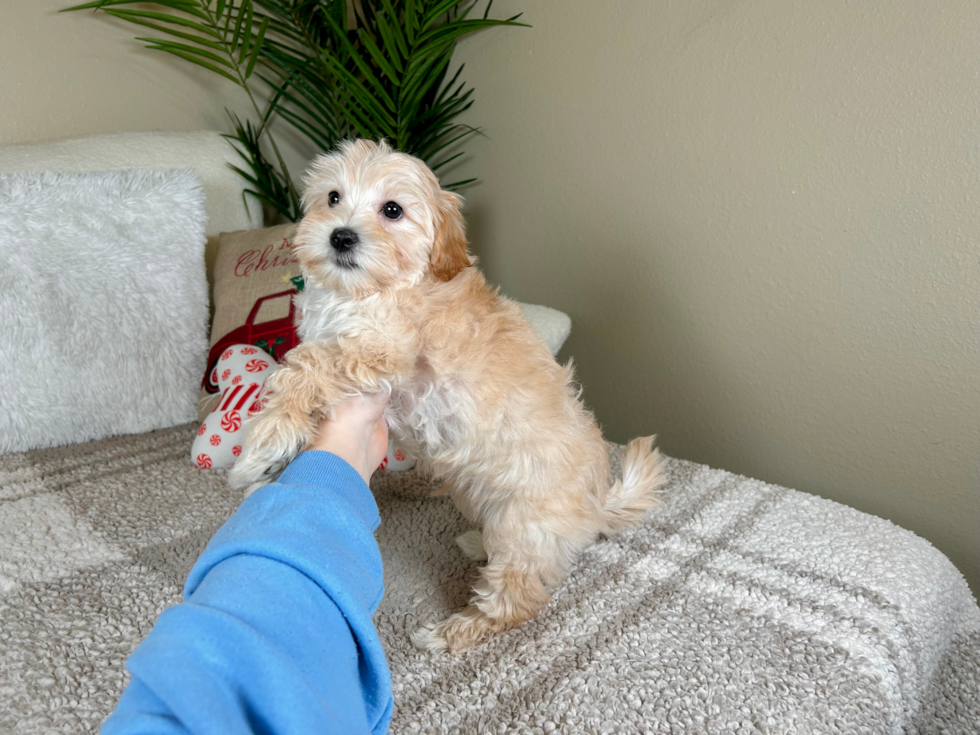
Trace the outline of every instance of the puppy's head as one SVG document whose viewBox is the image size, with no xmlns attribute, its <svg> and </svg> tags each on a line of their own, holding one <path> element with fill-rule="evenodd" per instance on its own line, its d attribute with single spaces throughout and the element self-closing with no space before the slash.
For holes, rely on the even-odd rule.
<svg viewBox="0 0 980 735">
<path fill-rule="evenodd" d="M 449 281 L 471 263 L 460 209 L 461 199 L 455 194 L 441 190 L 437 179 L 421 160 L 403 153 L 393 152 L 387 144 L 360 140 L 343 142 L 336 151 L 319 157 L 308 172 L 303 202 L 304 216 L 295 236 L 295 251 L 307 278 L 319 286 L 367 295 L 391 287 L 416 284 L 426 277 Z"/>
</svg>

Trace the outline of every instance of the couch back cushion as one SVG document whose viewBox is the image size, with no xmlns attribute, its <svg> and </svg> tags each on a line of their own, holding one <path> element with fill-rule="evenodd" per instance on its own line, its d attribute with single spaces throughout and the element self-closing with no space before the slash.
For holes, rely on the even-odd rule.
<svg viewBox="0 0 980 735">
<path fill-rule="evenodd" d="M 158 170 L 192 169 L 201 180 L 206 198 L 207 223 L 205 231 L 209 239 L 223 232 L 257 228 L 262 226 L 262 211 L 260 203 L 252 197 L 241 195 L 247 183 L 229 165 L 243 165 L 242 161 L 230 143 L 220 133 L 212 131 L 188 132 L 137 132 L 97 135 L 40 144 L 0 146 L 0 173 L 27 171 L 67 171 L 78 172 L 134 169 L 138 168 Z"/>
</svg>

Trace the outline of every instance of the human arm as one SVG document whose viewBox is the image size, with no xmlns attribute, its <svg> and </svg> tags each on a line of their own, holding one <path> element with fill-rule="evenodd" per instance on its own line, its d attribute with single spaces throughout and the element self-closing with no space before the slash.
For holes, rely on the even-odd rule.
<svg viewBox="0 0 980 735">
<path fill-rule="evenodd" d="M 385 656 L 371 618 L 383 593 L 381 559 L 373 533 L 381 519 L 365 481 L 383 456 L 387 436 L 380 417 L 384 399 L 346 400 L 321 430 L 317 441 L 287 467 L 277 482 L 265 486 L 246 499 L 232 518 L 219 530 L 189 574 L 182 604 L 168 609 L 126 665 L 134 678 L 103 728 L 103 733 L 318 732 L 384 732 L 391 715 L 391 684 Z"/>
</svg>

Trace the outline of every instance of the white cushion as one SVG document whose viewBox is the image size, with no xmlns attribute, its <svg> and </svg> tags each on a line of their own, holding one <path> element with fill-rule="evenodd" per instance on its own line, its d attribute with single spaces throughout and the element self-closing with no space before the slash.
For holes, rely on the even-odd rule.
<svg viewBox="0 0 980 735">
<path fill-rule="evenodd" d="M 192 168 L 203 182 L 208 219 L 206 234 L 209 238 L 222 232 L 259 228 L 263 226 L 261 205 L 249 195 L 247 209 L 242 196 L 246 183 L 228 164 L 232 163 L 241 167 L 243 163 L 228 141 L 217 132 L 201 131 L 197 132 L 153 132 L 100 135 L 43 144 L 0 146 L 0 172 L 33 171 L 99 171 L 141 168 L 160 170 Z"/>
<path fill-rule="evenodd" d="M 136 171 L 0 174 L 0 331 L 7 343 L 0 365 L 0 453 L 47 447 L 166 427 L 195 419 L 198 386 L 206 364 L 208 304 L 203 258 L 205 211 L 202 184 L 192 170 L 158 171 Z"/>
</svg>

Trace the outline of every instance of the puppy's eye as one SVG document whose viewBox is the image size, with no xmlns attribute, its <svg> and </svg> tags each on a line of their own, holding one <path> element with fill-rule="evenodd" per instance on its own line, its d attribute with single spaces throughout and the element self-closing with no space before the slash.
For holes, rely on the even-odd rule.
<svg viewBox="0 0 980 735">
<path fill-rule="evenodd" d="M 328 196 L 328 204 L 332 207 L 339 203 L 341 198 L 339 193 L 336 191 L 331 191 Z"/>
<path fill-rule="evenodd" d="M 387 218 L 391 220 L 398 220 L 402 215 L 402 208 L 397 203 L 390 201 L 383 205 L 382 210 L 382 214 Z"/>
</svg>

